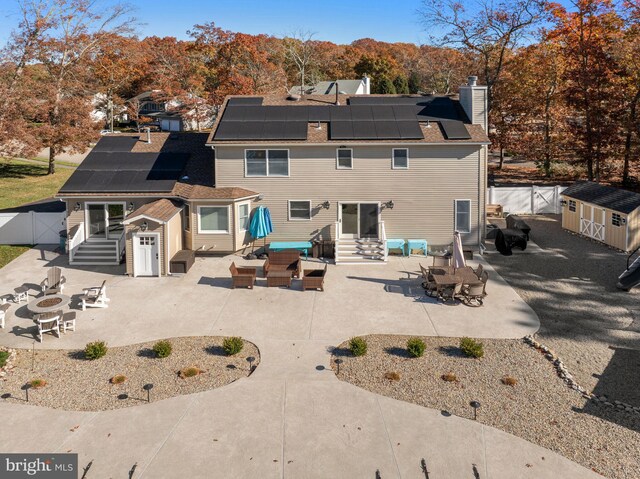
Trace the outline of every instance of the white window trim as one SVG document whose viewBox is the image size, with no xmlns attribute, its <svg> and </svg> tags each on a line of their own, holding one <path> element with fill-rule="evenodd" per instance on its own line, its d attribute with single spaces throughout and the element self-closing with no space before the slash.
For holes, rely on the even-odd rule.
<svg viewBox="0 0 640 479">
<path fill-rule="evenodd" d="M 409 169 L 409 149 L 407 148 L 393 148 L 392 151 L 392 169 L 399 169 L 404 170 Z M 399 151 L 402 150 L 406 151 L 406 155 L 407 165 L 406 167 L 399 167 L 395 166 L 395 151 Z"/>
<path fill-rule="evenodd" d="M 85 237 L 87 242 L 100 241 L 108 240 L 108 233 L 104 239 L 100 238 L 90 238 L 89 233 L 90 224 L 89 223 L 89 205 L 95 205 L 99 204 L 105 206 L 112 204 L 122 204 L 124 213 L 123 217 L 123 221 L 127 218 L 128 214 L 127 209 L 127 201 L 85 201 L 83 205 L 84 211 Z M 105 219 L 108 221 L 108 214 L 105 207 Z"/>
<path fill-rule="evenodd" d="M 244 173 L 245 177 L 250 178 L 286 178 L 290 177 L 290 164 L 291 160 L 290 155 L 290 149 L 286 148 L 248 148 L 244 150 Z M 266 160 L 266 175 L 249 175 L 247 172 L 247 151 L 265 151 L 266 153 L 265 162 Z M 269 150 L 281 150 L 287 152 L 287 175 L 269 175 Z"/>
<path fill-rule="evenodd" d="M 230 234 L 230 226 L 231 218 L 230 209 L 230 205 L 199 205 L 197 208 L 197 212 L 198 234 Z M 227 217 L 228 221 L 226 230 L 202 230 L 201 225 L 201 208 L 227 208 Z"/>
<path fill-rule="evenodd" d="M 351 148 L 336 148 L 336 169 L 340 169 L 349 170 L 353 169 L 353 149 Z M 342 150 L 346 150 L 350 151 L 351 155 L 351 166 L 349 167 L 340 166 L 339 163 L 339 151 Z"/>
<path fill-rule="evenodd" d="M 472 207 L 472 203 L 470 199 L 454 199 L 454 230 L 464 234 L 471 233 L 471 229 Z M 469 219 L 469 229 L 465 231 L 466 230 L 460 230 L 457 223 L 458 205 L 459 202 L 469 202 L 469 213 L 468 211 Z"/>
<path fill-rule="evenodd" d="M 247 214 L 248 224 L 250 227 L 251 211 L 251 206 L 249 202 L 241 202 L 243 203 L 238 203 L 236 209 L 237 213 L 238 229 L 239 232 L 244 232 L 248 231 L 248 227 L 247 229 L 243 228 L 240 224 L 240 211 L 239 211 L 241 206 L 247 206 Z"/>
<path fill-rule="evenodd" d="M 312 207 L 311 200 L 303 199 L 295 199 L 293 200 L 288 200 L 288 220 L 291 221 L 311 221 L 312 217 Z M 291 202 L 308 202 L 309 204 L 309 218 L 292 218 L 291 215 Z"/>
</svg>

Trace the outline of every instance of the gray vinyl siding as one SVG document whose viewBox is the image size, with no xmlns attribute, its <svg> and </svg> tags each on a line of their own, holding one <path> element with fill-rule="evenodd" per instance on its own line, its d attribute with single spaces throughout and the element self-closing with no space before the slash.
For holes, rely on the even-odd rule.
<svg viewBox="0 0 640 479">
<path fill-rule="evenodd" d="M 235 251 L 235 219 L 233 203 L 229 202 L 195 201 L 190 203 L 191 207 L 191 220 L 190 225 L 191 249 L 199 253 L 212 254 L 230 252 Z M 199 230 L 198 206 L 228 206 L 230 210 L 229 215 L 229 232 L 222 234 L 200 233 Z"/>
<path fill-rule="evenodd" d="M 386 202 L 393 199 L 394 209 L 382 209 L 381 218 L 384 222 L 388 238 L 426 239 L 432 247 L 451 244 L 454 225 L 454 199 L 467 199 L 471 201 L 471 232 L 463 237 L 465 244 L 474 245 L 478 243 L 478 227 L 483 228 L 484 200 L 486 169 L 483 147 L 469 145 L 429 145 L 409 146 L 409 169 L 392 169 L 392 148 L 406 146 L 392 145 L 353 146 L 345 143 L 346 148 L 353 148 L 353 169 L 336 169 L 336 146 L 273 146 L 269 148 L 287 148 L 290 152 L 290 177 L 244 177 L 244 148 L 217 146 L 215 168 L 218 187 L 239 186 L 264 194 L 264 200 L 252 203 L 252 209 L 261 204 L 270 208 L 275 230 L 267 240 L 304 240 L 335 237 L 335 223 L 338 218 L 338 202 Z M 312 218 L 308 221 L 288 221 L 288 200 L 311 200 Z M 320 206 L 327 200 L 332 204 L 328 210 Z"/>
<path fill-rule="evenodd" d="M 140 228 L 141 224 L 146 221 L 148 226 L 146 231 L 143 233 L 159 233 L 158 255 L 160 274 L 163 276 L 167 274 L 166 265 L 165 226 L 161 223 L 146 219 L 143 218 L 125 227 L 126 255 L 126 274 L 133 276 L 134 274 L 133 260 L 134 234 L 141 234 L 142 232 Z"/>
</svg>

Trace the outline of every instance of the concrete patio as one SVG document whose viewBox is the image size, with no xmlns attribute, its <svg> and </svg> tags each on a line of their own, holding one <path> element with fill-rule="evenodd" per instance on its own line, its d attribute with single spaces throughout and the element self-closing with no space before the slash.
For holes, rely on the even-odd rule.
<svg viewBox="0 0 640 479">
<path fill-rule="evenodd" d="M 0 295 L 23 283 L 34 285 L 41 281 L 50 265 L 64 266 L 67 283 L 64 292 L 77 298 L 83 287 L 98 286 L 106 279 L 110 308 L 78 311 L 77 331 L 58 338 L 51 336 L 35 348 L 82 348 L 87 341 L 102 339 L 114 346 L 167 337 L 197 335 L 240 335 L 258 344 L 262 361 L 253 375 L 223 388 L 122 409 L 94 413 L 52 410 L 24 405 L 18 396 L 0 401 L 0 422 L 12 433 L 0 440 L 0 450 L 7 452 L 78 452 L 80 468 L 88 468 L 87 477 L 260 477 L 279 478 L 372 477 L 421 478 L 420 460 L 425 458 L 431 477 L 473 477 L 474 470 L 483 478 L 594 478 L 600 476 L 550 451 L 480 423 L 370 393 L 338 380 L 330 367 L 330 350 L 353 334 L 377 333 L 518 338 L 538 330 L 538 317 L 484 261 L 490 276 L 486 306 L 445 305 L 425 296 L 416 273 L 423 258 L 391 258 L 388 266 L 364 267 L 329 266 L 325 292 L 302 292 L 298 281 L 291 290 L 265 287 L 263 278 L 254 290 L 231 289 L 228 268 L 232 261 L 248 264 L 237 257 L 199 259 L 186 277 L 154 278 L 127 278 L 119 267 L 105 270 L 67 268 L 65 259 L 48 250 L 33 249 L 0 271 Z M 0 345 L 27 348 L 34 344 L 33 328 L 24 302 L 9 311 L 6 328 L 0 331 Z"/>
<path fill-rule="evenodd" d="M 78 348 L 95 339 L 105 340 L 112 346 L 131 344 L 160 338 L 209 334 L 220 335 L 239 335 L 256 342 L 266 339 L 325 340 L 334 345 L 354 335 L 381 333 L 456 337 L 461 336 L 503 338 L 520 338 L 537 330 L 539 322 L 535 313 L 482 258 L 471 262 L 472 267 L 481 261 L 490 276 L 484 307 L 475 308 L 453 303 L 446 304 L 425 295 L 418 275 L 420 263 L 426 264 L 430 259 L 418 257 L 391 257 L 387 266 L 329 266 L 324 292 L 302 291 L 300 280 L 294 280 L 292 288 L 267 288 L 265 279 L 259 277 L 255 289 L 232 289 L 228 267 L 233 262 L 261 266 L 262 261 L 247 262 L 236 256 L 217 258 L 199 258 L 187 275 L 180 277 L 152 278 L 131 278 L 123 275 L 121 267 L 98 268 L 94 267 L 72 268 L 67 265 L 66 258 L 46 249 L 32 249 L 0 271 L 0 294 L 10 293 L 14 287 L 24 284 L 31 287 L 30 300 L 39 292 L 37 285 L 46 275 L 47 268 L 53 265 L 62 266 L 67 280 L 64 293 L 72 297 L 71 310 L 78 310 L 77 330 L 58 339 L 48 334 L 39 348 Z M 0 344 L 20 348 L 31 347 L 36 332 L 25 302 L 8 310 L 5 330 L 0 330 Z M 108 308 L 80 311 L 79 298 L 83 288 L 98 285 L 107 280 Z M 304 262 L 304 268 L 321 267 L 317 260 Z"/>
</svg>

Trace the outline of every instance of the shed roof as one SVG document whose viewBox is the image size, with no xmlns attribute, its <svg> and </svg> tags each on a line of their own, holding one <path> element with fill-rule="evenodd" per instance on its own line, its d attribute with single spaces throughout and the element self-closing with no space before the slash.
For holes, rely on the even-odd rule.
<svg viewBox="0 0 640 479">
<path fill-rule="evenodd" d="M 584 181 L 575 183 L 563 191 L 562 195 L 609 209 L 626 214 L 630 213 L 640 207 L 640 194 L 633 192 L 593 182 Z"/>
<path fill-rule="evenodd" d="M 153 202 L 145 204 L 130 214 L 129 222 L 130 221 L 142 216 L 164 223 L 169 220 L 182 209 L 178 202 L 167 199 L 160 199 Z"/>
</svg>

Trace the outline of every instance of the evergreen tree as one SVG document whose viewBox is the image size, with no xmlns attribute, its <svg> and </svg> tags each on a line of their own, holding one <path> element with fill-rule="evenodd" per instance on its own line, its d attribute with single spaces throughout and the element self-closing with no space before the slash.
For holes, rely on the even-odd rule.
<svg viewBox="0 0 640 479">
<path fill-rule="evenodd" d="M 415 94 L 419 93 L 420 89 L 420 78 L 417 72 L 413 71 L 410 75 L 408 81 L 408 89 L 410 94 Z"/>
<path fill-rule="evenodd" d="M 394 85 L 392 81 L 387 77 L 383 75 L 376 83 L 375 93 L 380 94 L 396 94 L 396 90 Z"/>
<path fill-rule="evenodd" d="M 394 79 L 393 83 L 397 94 L 409 94 L 409 89 L 407 77 L 400 75 Z"/>
</svg>

